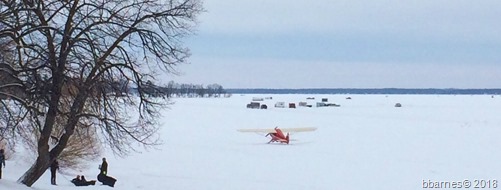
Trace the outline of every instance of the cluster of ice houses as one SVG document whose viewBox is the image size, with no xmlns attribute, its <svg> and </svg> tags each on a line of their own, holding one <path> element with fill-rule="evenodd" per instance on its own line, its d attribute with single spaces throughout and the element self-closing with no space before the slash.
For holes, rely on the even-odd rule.
<svg viewBox="0 0 501 190">
<path fill-rule="evenodd" d="M 253 97 L 251 102 L 247 104 L 247 108 L 254 109 L 267 109 L 268 105 L 263 102 L 266 98 L 266 100 L 270 100 L 273 98 L 271 97 L 267 97 L 263 98 L 259 97 Z M 275 103 L 274 107 L 277 108 L 287 108 L 308 107 L 313 107 L 313 105 L 309 104 L 306 102 L 298 102 L 297 104 L 293 102 L 293 103 L 289 102 L 289 103 L 279 101 Z M 340 105 L 339 104 L 331 103 L 328 102 L 328 98 L 322 98 L 320 102 L 316 102 L 316 107 L 340 107 Z M 307 100 L 315 100 L 315 98 L 313 97 L 308 97 Z M 349 97 L 347 97 L 347 99 L 352 99 Z"/>
</svg>

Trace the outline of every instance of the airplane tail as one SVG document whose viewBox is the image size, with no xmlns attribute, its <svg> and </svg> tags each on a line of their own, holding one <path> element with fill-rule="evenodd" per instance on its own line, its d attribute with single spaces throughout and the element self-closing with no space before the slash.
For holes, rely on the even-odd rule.
<svg viewBox="0 0 501 190">
<path fill-rule="evenodd" d="M 289 144 L 289 133 L 287 133 L 286 138 L 286 143 Z"/>
</svg>

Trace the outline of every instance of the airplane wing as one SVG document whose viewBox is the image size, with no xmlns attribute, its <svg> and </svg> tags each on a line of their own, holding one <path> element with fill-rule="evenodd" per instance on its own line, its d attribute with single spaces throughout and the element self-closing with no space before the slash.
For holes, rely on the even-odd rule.
<svg viewBox="0 0 501 190">
<path fill-rule="evenodd" d="M 260 129 L 254 128 L 256 129 L 237 129 L 238 132 L 251 132 L 266 133 L 272 133 L 276 132 L 275 129 L 272 128 L 268 129 Z"/>
<path fill-rule="evenodd" d="M 318 128 L 312 127 L 301 127 L 299 128 L 278 128 L 281 129 L 283 133 L 291 132 L 305 132 L 314 131 Z M 241 132 L 250 132 L 267 133 L 274 133 L 276 132 L 274 128 L 264 129 L 257 128 L 253 129 L 239 129 L 236 131 Z"/>
<path fill-rule="evenodd" d="M 312 127 L 303 127 L 299 128 L 282 128 L 280 129 L 284 132 L 307 132 L 314 131 L 318 128 Z"/>
</svg>

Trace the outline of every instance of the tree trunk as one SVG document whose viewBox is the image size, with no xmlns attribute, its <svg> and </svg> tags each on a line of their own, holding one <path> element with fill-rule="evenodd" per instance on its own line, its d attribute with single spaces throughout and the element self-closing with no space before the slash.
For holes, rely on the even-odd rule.
<svg viewBox="0 0 501 190">
<path fill-rule="evenodd" d="M 50 155 L 48 142 L 54 126 L 60 99 L 61 95 L 61 89 L 63 82 L 63 75 L 56 70 L 56 74 L 53 74 L 53 79 L 52 92 L 49 104 L 49 108 L 46 115 L 45 122 L 39 137 L 37 145 L 38 156 L 36 161 L 29 170 L 25 172 L 18 182 L 30 187 L 40 178 L 50 165 L 57 157 L 57 155 L 53 156 Z"/>
<path fill-rule="evenodd" d="M 50 159 L 49 155 L 48 155 L 41 157 L 39 156 L 36 161 L 27 172 L 25 172 L 23 176 L 18 179 L 18 183 L 21 183 L 29 187 L 31 187 L 44 173 L 49 167 L 51 162 Z"/>
<path fill-rule="evenodd" d="M 38 143 L 38 157 L 35 163 L 18 181 L 18 182 L 30 187 L 38 180 L 49 167 L 54 160 L 60 155 L 66 146 L 69 139 L 73 133 L 76 125 L 78 121 L 76 114 L 82 112 L 84 104 L 87 98 L 87 94 L 84 90 L 84 92 L 78 94 L 72 106 L 68 122 L 65 126 L 65 133 L 62 135 L 57 144 L 52 150 L 48 151 L 48 139 L 51 133 L 52 127 L 50 127 L 50 131 L 45 129 L 49 129 L 48 125 L 53 126 L 55 116 L 51 117 L 53 115 L 48 115 L 46 125 L 42 131 L 41 136 Z M 57 105 L 55 101 L 55 105 Z M 49 111 L 50 114 L 50 108 Z"/>
</svg>

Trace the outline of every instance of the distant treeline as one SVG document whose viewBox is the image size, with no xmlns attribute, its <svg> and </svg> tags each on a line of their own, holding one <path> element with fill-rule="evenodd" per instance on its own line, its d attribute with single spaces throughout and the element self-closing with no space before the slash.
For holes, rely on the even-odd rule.
<svg viewBox="0 0 501 190">
<path fill-rule="evenodd" d="M 142 91 L 147 94 L 156 97 L 164 97 L 168 98 L 173 97 L 215 97 L 228 96 L 226 90 L 221 85 L 217 84 L 211 84 L 206 86 L 199 84 L 181 84 L 171 81 L 166 85 L 160 86 L 155 85 L 149 80 L 145 86 L 144 84 Z M 137 93 L 137 88 L 135 89 Z"/>
<path fill-rule="evenodd" d="M 373 88 L 363 89 L 341 88 L 326 88 L 304 89 L 267 89 L 262 88 L 258 89 L 227 89 L 227 93 L 238 94 L 458 94 L 458 95 L 462 94 L 466 95 L 477 94 L 481 94 L 496 95 L 501 94 L 501 89 L 453 89 L 455 88 L 439 89 L 432 88 L 426 89 L 414 89 L 392 88 Z"/>
</svg>

